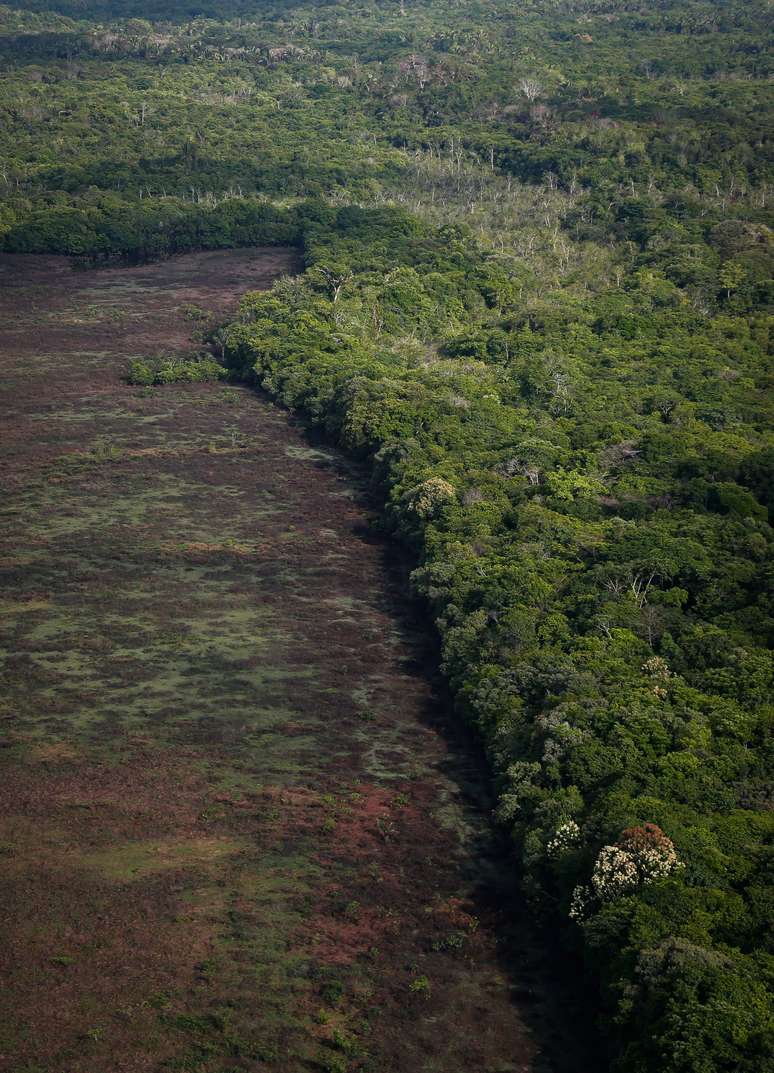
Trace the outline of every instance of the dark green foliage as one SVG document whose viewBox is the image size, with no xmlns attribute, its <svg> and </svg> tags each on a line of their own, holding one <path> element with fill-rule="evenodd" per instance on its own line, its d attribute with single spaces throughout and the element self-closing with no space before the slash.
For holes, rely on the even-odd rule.
<svg viewBox="0 0 774 1073">
<path fill-rule="evenodd" d="M 4 247 L 8 252 L 23 253 L 53 252 L 104 260 L 120 258 L 136 263 L 190 250 L 228 248 L 236 246 L 291 245 L 298 243 L 300 234 L 297 211 L 282 211 L 253 199 L 229 200 L 214 208 L 202 210 L 198 206 L 147 198 L 140 206 L 107 203 L 94 208 L 49 208 L 32 212 L 23 223 L 10 227 L 4 237 Z"/>
</svg>

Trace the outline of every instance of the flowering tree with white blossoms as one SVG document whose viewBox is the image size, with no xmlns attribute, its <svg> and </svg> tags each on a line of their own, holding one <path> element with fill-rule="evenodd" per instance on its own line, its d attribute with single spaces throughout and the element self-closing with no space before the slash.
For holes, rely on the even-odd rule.
<svg viewBox="0 0 774 1073">
<path fill-rule="evenodd" d="M 592 905 L 607 902 L 634 891 L 640 887 L 666 877 L 683 867 L 672 842 L 656 824 L 647 823 L 643 826 L 629 828 L 623 832 L 616 843 L 602 847 L 593 868 L 590 886 L 577 886 L 573 892 L 570 913 L 572 919 L 578 921 L 584 919 Z"/>
<path fill-rule="evenodd" d="M 574 820 L 569 820 L 559 826 L 552 837 L 547 843 L 546 850 L 549 857 L 556 858 L 566 851 L 578 845 L 580 841 L 580 828 Z"/>
<path fill-rule="evenodd" d="M 423 519 L 428 519 L 436 515 L 442 506 L 456 498 L 456 491 L 453 485 L 441 477 L 430 477 L 413 489 L 409 497 L 409 509 Z"/>
</svg>

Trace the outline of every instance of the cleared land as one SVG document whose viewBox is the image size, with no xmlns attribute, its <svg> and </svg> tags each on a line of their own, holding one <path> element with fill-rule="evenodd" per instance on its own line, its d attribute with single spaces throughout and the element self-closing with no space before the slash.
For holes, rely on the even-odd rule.
<svg viewBox="0 0 774 1073">
<path fill-rule="evenodd" d="M 130 359 L 192 348 L 191 304 L 224 315 L 241 295 L 296 267 L 290 253 L 254 250 L 192 255 L 144 268 L 76 271 L 61 258 L 0 257 L 0 371 L 4 408 L 1 454 L 5 499 L 0 554 L 0 625 L 5 650 L 0 735 L 0 1069 L 6 1073 L 120 1073 L 348 1070 L 496 1073 L 574 1068 L 556 1024 L 535 957 L 511 911 L 499 917 L 496 906 L 510 899 L 487 826 L 476 754 L 447 734 L 448 718 L 432 689 L 426 638 L 411 620 L 400 569 L 372 530 L 358 474 L 333 452 L 312 443 L 293 419 L 248 390 L 215 383 L 134 389 L 121 380 Z"/>
</svg>

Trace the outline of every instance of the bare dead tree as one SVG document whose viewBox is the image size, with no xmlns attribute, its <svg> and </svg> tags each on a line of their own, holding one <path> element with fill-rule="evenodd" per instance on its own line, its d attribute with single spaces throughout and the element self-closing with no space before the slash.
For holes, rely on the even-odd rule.
<svg viewBox="0 0 774 1073">
<path fill-rule="evenodd" d="M 525 77 L 519 81 L 519 87 L 523 95 L 531 102 L 535 101 L 543 92 L 542 86 L 535 78 Z"/>
<path fill-rule="evenodd" d="M 347 282 L 351 281 L 354 277 L 352 272 L 338 274 L 327 268 L 321 267 L 320 271 L 323 276 L 330 287 L 332 300 L 334 304 L 338 302 L 343 288 Z"/>
<path fill-rule="evenodd" d="M 644 574 L 638 574 L 633 578 L 629 587 L 633 595 L 638 608 L 642 609 L 647 602 L 647 597 L 656 576 L 656 572 L 654 571 L 646 578 Z"/>
</svg>

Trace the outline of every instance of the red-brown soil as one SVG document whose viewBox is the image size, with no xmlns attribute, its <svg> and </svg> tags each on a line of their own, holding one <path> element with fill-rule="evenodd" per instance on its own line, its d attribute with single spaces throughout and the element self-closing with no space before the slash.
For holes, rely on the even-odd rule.
<svg viewBox="0 0 774 1073">
<path fill-rule="evenodd" d="M 401 575 L 372 531 L 357 473 L 329 449 L 313 446 L 293 419 L 246 389 L 213 384 L 134 388 L 122 380 L 129 359 L 193 347 L 189 303 L 224 316 L 243 293 L 297 267 L 286 251 L 253 250 L 191 255 L 139 269 L 77 270 L 60 258 L 0 256 L 0 372 L 5 409 L 0 455 L 6 496 L 0 555 L 0 627 L 5 648 L 0 733 L 0 1068 L 1 1073 L 235 1073 L 242 1070 L 497 1073 L 556 1069 L 547 1040 L 561 1037 L 534 971 L 534 954 L 511 905 L 496 906 L 498 862 L 481 806 L 479 767 L 444 731 L 452 721 L 432 691 L 426 638 L 415 626 L 402 592 Z"/>
</svg>

